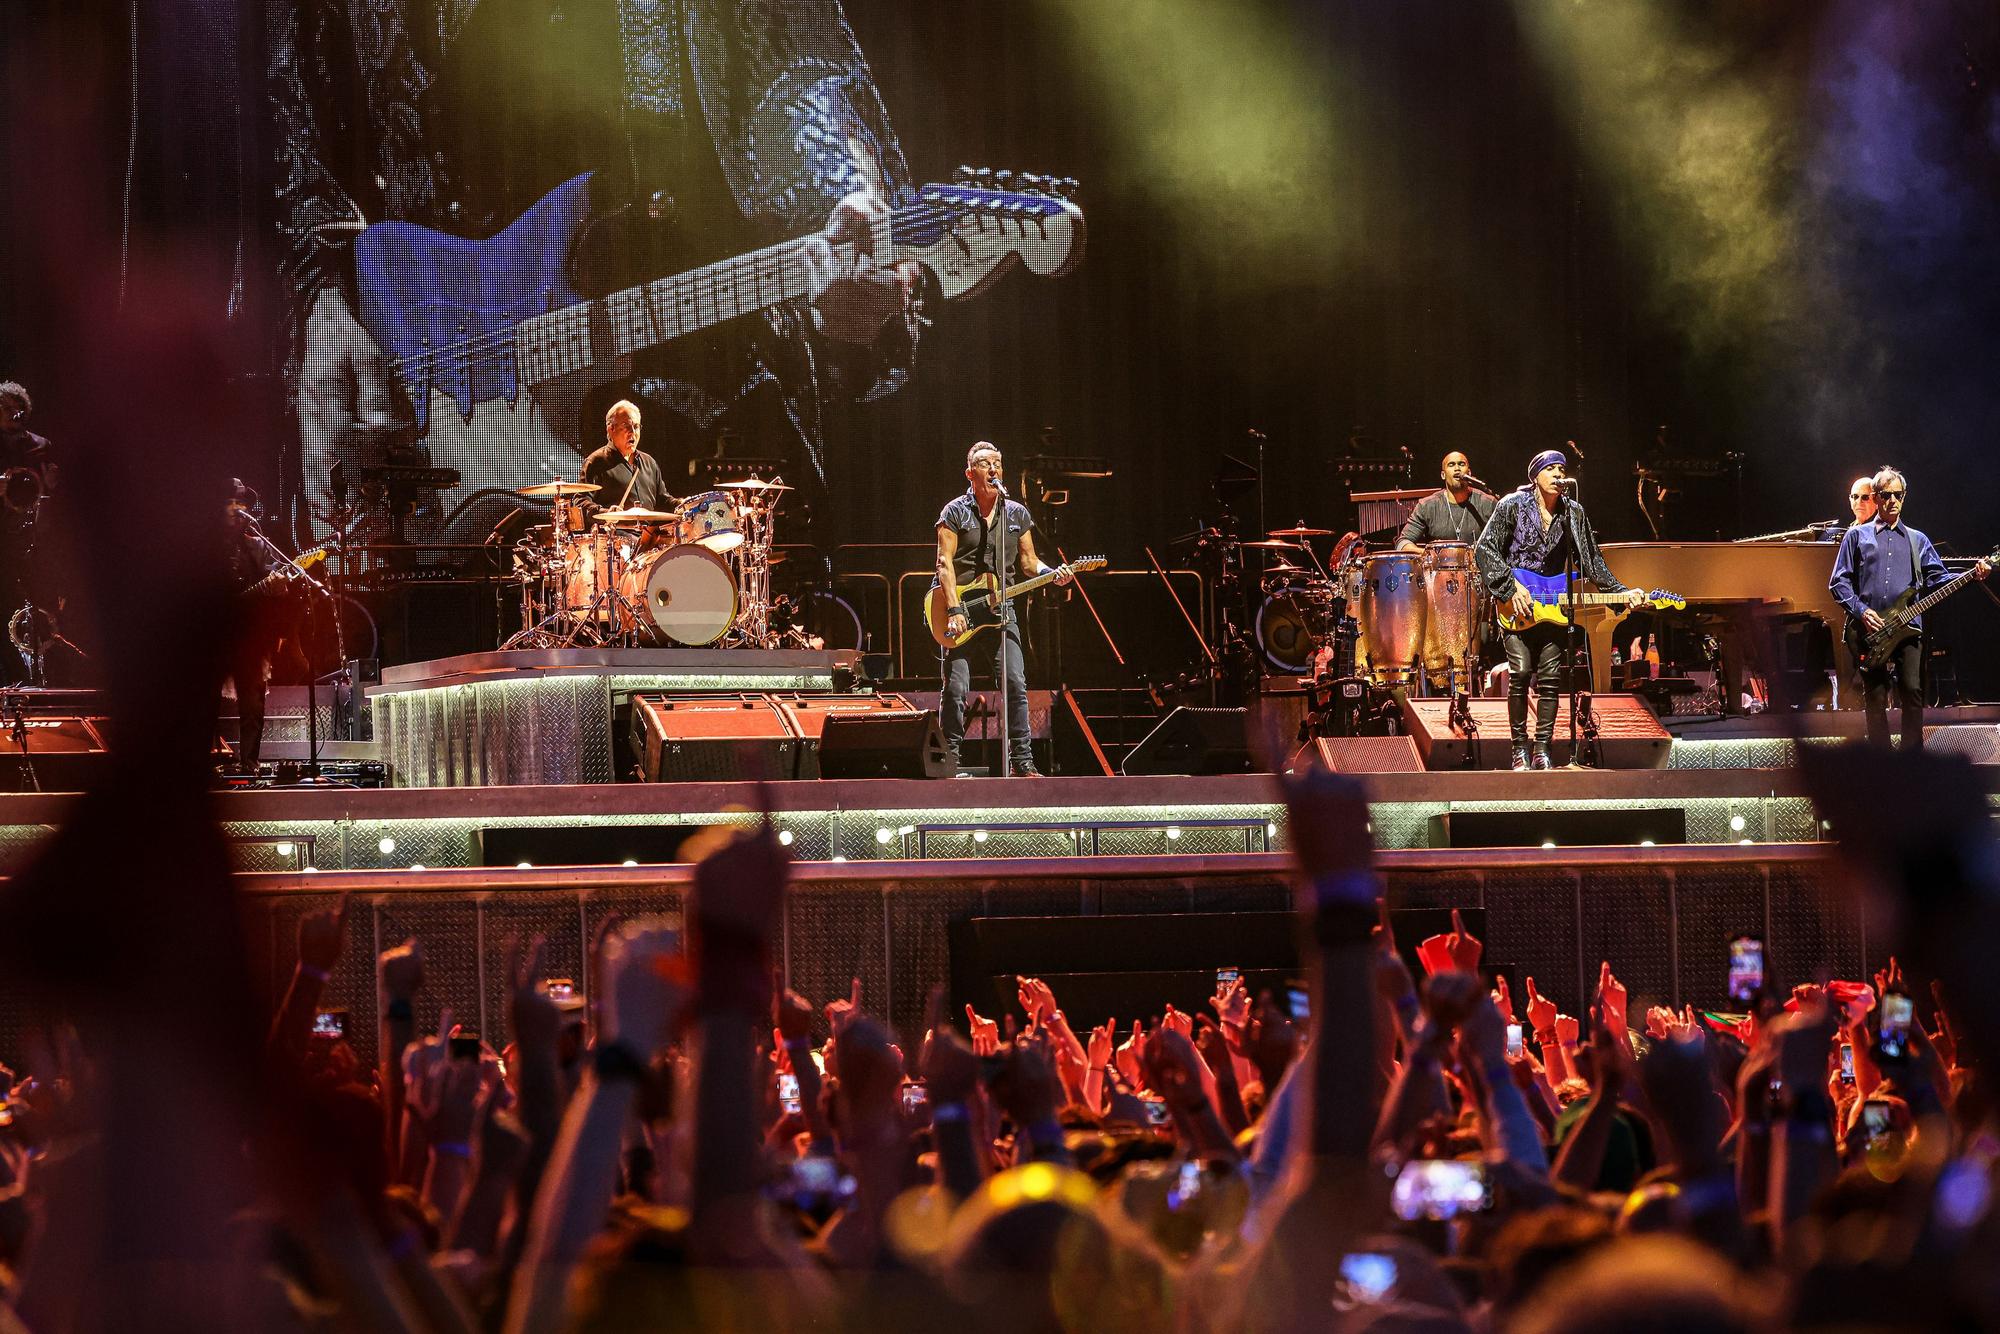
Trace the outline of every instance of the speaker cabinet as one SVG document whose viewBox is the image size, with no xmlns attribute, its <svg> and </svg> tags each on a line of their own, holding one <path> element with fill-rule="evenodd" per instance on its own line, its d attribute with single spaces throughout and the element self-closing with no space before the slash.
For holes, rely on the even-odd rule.
<svg viewBox="0 0 2000 1334">
<path fill-rule="evenodd" d="M 1335 772 L 1352 773 L 1423 772 L 1425 767 L 1414 740 L 1406 735 L 1380 737 L 1321 737 L 1314 740 L 1311 754 L 1314 761 L 1321 767 Z"/>
<path fill-rule="evenodd" d="M 953 767 L 935 713 L 875 713 L 849 712 L 826 716 L 817 754 L 819 778 L 909 778 L 932 779 L 953 777 Z"/>
<path fill-rule="evenodd" d="M 0 791 L 83 791 L 109 760 L 104 718 L 75 715 L 40 715 L 24 712 L 20 720 L 21 738 L 16 740 L 6 724 L 0 724 Z"/>
<path fill-rule="evenodd" d="M 800 742 L 783 713 L 763 695 L 692 695 L 645 693 L 632 696 L 630 738 L 642 782 L 713 781 L 764 778 L 775 780 L 791 778 L 796 770 Z"/>
<path fill-rule="evenodd" d="M 1202 708 L 1177 706 L 1125 758 L 1121 771 L 1126 775 L 1209 775 L 1254 772 L 1254 768 L 1247 740 L 1247 710 L 1243 708 Z"/>
<path fill-rule="evenodd" d="M 875 775 L 823 773 L 821 759 L 823 736 L 829 722 L 836 718 L 894 718 L 914 722 L 926 716 L 901 695 L 885 693 L 815 694 L 784 692 L 771 696 L 772 704 L 785 718 L 799 744 L 795 776 L 803 781 L 828 776 L 880 776 Z M 898 736 L 912 740 L 911 753 L 916 754 L 915 739 L 921 731 L 905 731 Z M 839 745 L 855 745 L 852 740 L 841 740 Z M 924 776 L 920 773 L 905 773 L 901 776 Z M 888 736 L 878 731 L 875 736 Z"/>
<path fill-rule="evenodd" d="M 1476 728 L 1471 738 L 1454 729 L 1450 720 L 1451 700 L 1439 698 L 1401 700 L 1403 720 L 1427 769 L 1436 770 L 1470 768 L 1497 769 L 1509 767 L 1510 735 L 1505 699 L 1474 698 L 1467 701 Z M 1603 767 L 1617 769 L 1665 768 L 1673 740 L 1644 701 L 1632 694 L 1593 694 L 1592 711 L 1597 720 Z M 1569 698 L 1560 699 L 1552 755 L 1558 765 L 1569 762 Z M 1531 732 L 1534 701 L 1530 700 Z"/>
</svg>

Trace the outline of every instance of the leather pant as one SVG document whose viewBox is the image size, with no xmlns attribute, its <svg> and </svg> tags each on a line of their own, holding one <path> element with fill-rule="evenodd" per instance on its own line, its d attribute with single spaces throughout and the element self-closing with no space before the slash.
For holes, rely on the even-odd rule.
<svg viewBox="0 0 2000 1334">
<path fill-rule="evenodd" d="M 1563 689 L 1564 648 L 1568 630 L 1560 626 L 1536 625 L 1523 632 L 1507 631 L 1503 637 L 1509 667 L 1508 712 L 1511 740 L 1515 745 L 1527 742 L 1527 697 L 1532 673 L 1537 694 L 1535 741 L 1547 745 L 1553 739 L 1560 699 Z"/>
</svg>

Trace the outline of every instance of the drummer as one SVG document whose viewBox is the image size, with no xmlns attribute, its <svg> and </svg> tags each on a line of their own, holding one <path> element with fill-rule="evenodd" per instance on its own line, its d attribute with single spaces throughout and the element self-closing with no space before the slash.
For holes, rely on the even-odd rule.
<svg viewBox="0 0 2000 1334">
<path fill-rule="evenodd" d="M 1454 450 L 1443 457 L 1441 468 L 1443 488 L 1422 500 L 1416 507 L 1402 530 L 1397 545 L 1398 551 L 1419 552 L 1430 542 L 1476 542 L 1495 507 L 1495 498 L 1474 486 L 1467 456 L 1461 451 Z"/>
<path fill-rule="evenodd" d="M 634 403 L 621 399 L 608 409 L 605 421 L 607 443 L 584 459 L 579 481 L 598 485 L 597 493 L 585 499 L 604 509 L 664 510 L 677 500 L 667 492 L 659 464 L 653 456 L 640 449 L 641 411 Z"/>
</svg>

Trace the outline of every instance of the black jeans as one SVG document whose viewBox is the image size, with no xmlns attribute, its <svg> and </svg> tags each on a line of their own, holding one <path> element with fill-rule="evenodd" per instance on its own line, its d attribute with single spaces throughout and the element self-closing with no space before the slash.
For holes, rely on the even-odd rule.
<svg viewBox="0 0 2000 1334">
<path fill-rule="evenodd" d="M 1537 693 L 1536 741 L 1547 745 L 1553 738 L 1563 683 L 1564 652 L 1567 631 L 1564 627 L 1540 624 L 1521 632 L 1507 631 L 1503 637 L 1509 668 L 1508 714 L 1512 743 L 1521 744 L 1527 742 L 1527 696 L 1532 673 Z"/>
<path fill-rule="evenodd" d="M 1901 646 L 1881 668 L 1860 671 L 1866 714 L 1867 738 L 1871 744 L 1887 747 L 1890 739 L 1887 717 L 1892 675 L 1901 713 L 1901 735 L 1903 749 L 1917 749 L 1923 746 L 1924 699 L 1922 686 L 1923 638 L 1921 633 Z"/>
<path fill-rule="evenodd" d="M 1017 626 L 1010 619 L 1001 633 L 998 629 L 983 631 L 957 648 L 941 651 L 942 683 L 940 706 L 940 726 L 946 744 L 955 756 L 960 754 L 966 727 L 966 703 L 975 664 L 998 675 L 1002 644 L 1007 652 L 1007 715 L 1011 764 L 1017 768 L 1033 759 L 1025 670 Z"/>
</svg>

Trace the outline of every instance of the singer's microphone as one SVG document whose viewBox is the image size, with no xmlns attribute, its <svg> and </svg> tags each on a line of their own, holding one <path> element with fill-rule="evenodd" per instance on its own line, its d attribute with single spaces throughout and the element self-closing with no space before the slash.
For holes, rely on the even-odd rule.
<svg viewBox="0 0 2000 1334">
<path fill-rule="evenodd" d="M 1470 485 L 1478 489 L 1490 492 L 1494 490 L 1491 484 L 1469 473 L 1461 473 L 1461 478 Z"/>
<path fill-rule="evenodd" d="M 1563 477 L 1556 480 L 1555 484 L 1562 489 L 1571 490 L 1575 489 L 1578 483 L 1578 479 L 1570 477 Z"/>
</svg>

